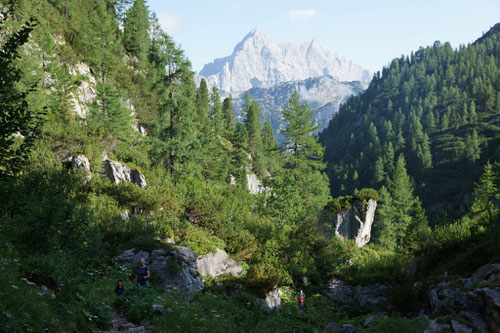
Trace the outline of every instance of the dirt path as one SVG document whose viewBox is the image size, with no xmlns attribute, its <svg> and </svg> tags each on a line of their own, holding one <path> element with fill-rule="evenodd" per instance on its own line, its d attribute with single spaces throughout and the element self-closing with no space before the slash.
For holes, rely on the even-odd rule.
<svg viewBox="0 0 500 333">
<path fill-rule="evenodd" d="M 114 333 L 118 332 L 137 333 L 151 333 L 152 326 L 148 323 L 144 326 L 137 326 L 130 322 L 122 315 L 117 313 L 117 311 L 113 308 L 109 311 L 111 312 L 112 322 L 113 327 L 107 331 L 94 331 L 94 333 Z"/>
</svg>

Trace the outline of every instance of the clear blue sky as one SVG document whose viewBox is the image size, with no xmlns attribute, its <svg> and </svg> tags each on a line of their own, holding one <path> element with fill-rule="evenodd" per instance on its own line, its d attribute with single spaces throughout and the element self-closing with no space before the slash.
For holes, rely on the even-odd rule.
<svg viewBox="0 0 500 333">
<path fill-rule="evenodd" d="M 437 40 L 444 42 L 449 41 L 454 48 L 474 41 L 496 23 L 500 21 L 500 0 L 422 0 L 418 1 L 396 0 L 311 0 L 307 1 L 287 0 L 185 0 L 176 1 L 147 0 L 150 10 L 156 12 L 163 27 L 185 51 L 192 63 L 194 71 L 200 71 L 204 64 L 231 54 L 234 47 L 253 27 L 259 26 L 269 38 L 278 42 L 291 42 L 299 44 L 316 38 L 326 47 L 372 71 L 379 71 L 394 58 L 423 46 L 431 45 Z"/>
</svg>

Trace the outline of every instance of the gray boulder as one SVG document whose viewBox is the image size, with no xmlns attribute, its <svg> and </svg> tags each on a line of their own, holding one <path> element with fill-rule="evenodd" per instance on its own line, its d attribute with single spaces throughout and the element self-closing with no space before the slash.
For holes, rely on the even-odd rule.
<svg viewBox="0 0 500 333">
<path fill-rule="evenodd" d="M 242 276 L 243 270 L 240 264 L 234 260 L 229 257 L 226 252 L 222 250 L 217 248 L 215 253 L 209 253 L 197 259 L 197 266 L 199 271 L 203 276 L 207 276 L 216 277 L 220 275 L 227 274 L 231 274 L 237 276 Z"/>
<path fill-rule="evenodd" d="M 137 267 L 141 258 L 145 259 L 146 266 L 151 264 L 150 255 L 148 252 L 141 250 L 138 251 L 134 248 L 125 251 L 121 254 L 117 256 L 112 258 L 112 263 L 117 263 L 121 266 L 132 267 Z"/>
<path fill-rule="evenodd" d="M 197 267 L 196 263 L 197 257 L 191 249 L 183 246 L 177 246 L 174 250 L 170 251 L 163 249 L 154 250 L 151 254 L 152 261 L 151 266 L 152 271 L 160 278 L 160 287 L 173 287 L 177 289 L 182 293 L 200 292 L 204 287 L 201 275 L 197 271 Z"/>
<path fill-rule="evenodd" d="M 337 331 L 340 327 L 340 325 L 334 322 L 331 322 L 327 324 L 323 327 L 323 330 L 328 331 Z"/>
<path fill-rule="evenodd" d="M 127 181 L 138 185 L 144 189 L 147 185 L 144 175 L 139 171 L 135 169 L 132 169 L 128 166 L 124 164 L 107 159 L 103 161 L 105 174 L 113 183 L 118 184 L 123 181 Z"/>
<path fill-rule="evenodd" d="M 338 301 L 345 304 L 354 302 L 354 296 L 353 292 L 350 287 L 346 285 L 342 280 L 335 278 L 331 278 L 327 283 L 323 292 L 324 295 L 330 298 Z"/>
<path fill-rule="evenodd" d="M 428 321 L 430 322 L 424 333 L 435 333 L 439 332 L 448 331 L 450 330 L 450 325 L 448 324 L 439 324 L 436 319 Z"/>
<path fill-rule="evenodd" d="M 133 249 L 128 250 L 111 260 L 123 266 L 134 268 L 138 267 L 139 259 L 144 257 L 146 264 L 151 268 L 151 275 L 158 280 L 161 287 L 168 288 L 166 287 L 175 288 L 182 293 L 188 293 L 201 291 L 204 287 L 201 275 L 197 271 L 197 267 L 196 263 L 197 257 L 191 249 L 181 246 L 175 246 L 173 250 L 161 249 L 154 250 L 150 253 L 143 251 L 137 251 Z"/>
<path fill-rule="evenodd" d="M 341 325 L 337 332 L 340 333 L 356 333 L 358 331 L 356 327 L 354 325 L 350 324 L 344 324 L 342 325 Z"/>
<path fill-rule="evenodd" d="M 387 293 L 390 288 L 388 285 L 377 283 L 377 284 L 366 286 L 356 286 L 355 291 L 355 300 L 361 305 L 372 304 L 376 304 L 387 301 L 387 296 L 386 298 Z"/>
<path fill-rule="evenodd" d="M 500 279 L 500 264 L 488 264 L 479 268 L 472 277 L 472 282 L 474 283 L 487 282 L 485 281 L 490 282 L 499 281 Z"/>
<path fill-rule="evenodd" d="M 373 199 L 369 199 L 363 208 L 363 201 L 357 201 L 353 202 L 350 209 L 340 211 L 334 214 L 330 212 L 325 211 L 320 215 L 321 227 L 325 229 L 326 233 L 329 237 L 333 234 L 341 238 L 354 239 L 357 246 L 361 247 L 365 245 L 370 241 L 371 233 L 371 228 L 373 223 L 375 211 L 378 203 Z"/>
<path fill-rule="evenodd" d="M 63 159 L 63 163 L 68 163 L 71 168 L 75 169 L 75 168 L 82 171 L 84 175 L 86 180 L 91 180 L 91 176 L 90 163 L 88 159 L 85 155 L 79 155 L 75 156 L 69 156 Z"/>
<path fill-rule="evenodd" d="M 263 299 L 258 299 L 258 301 L 261 305 L 262 307 L 268 311 L 274 310 L 276 309 L 280 309 L 282 306 L 280 295 L 280 292 L 278 288 L 275 289 L 267 293 L 265 298 Z"/>
<path fill-rule="evenodd" d="M 485 316 L 488 323 L 489 328 L 491 332 L 500 332 L 500 288 L 481 288 L 478 292 L 482 297 L 484 301 L 485 305 L 485 311 L 486 315 Z"/>
<path fill-rule="evenodd" d="M 378 314 L 372 315 L 366 318 L 363 324 L 363 325 L 365 328 L 369 328 L 373 326 L 374 325 L 374 321 L 379 318 L 387 318 L 387 316 L 382 313 L 376 313 Z"/>
<path fill-rule="evenodd" d="M 164 314 L 165 312 L 164 306 L 163 305 L 153 304 L 150 313 L 153 314 Z"/>
<path fill-rule="evenodd" d="M 438 311 L 448 313 L 458 317 L 463 318 L 470 322 L 478 331 L 483 332 L 495 331 L 497 327 L 496 323 L 500 317 L 500 295 L 499 288 L 489 288 L 477 289 L 470 291 L 463 291 L 458 288 L 450 288 L 442 290 L 433 289 L 428 292 L 428 297 L 431 313 L 434 313 Z M 495 304 L 495 298 L 499 302 Z"/>
<path fill-rule="evenodd" d="M 452 328 L 454 333 L 471 333 L 472 331 L 472 329 L 461 323 L 455 320 L 452 320 L 451 323 Z"/>
</svg>

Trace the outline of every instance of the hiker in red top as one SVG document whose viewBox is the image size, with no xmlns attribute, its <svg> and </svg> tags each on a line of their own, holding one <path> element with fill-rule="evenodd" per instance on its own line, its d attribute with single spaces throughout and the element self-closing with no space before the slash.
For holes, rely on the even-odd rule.
<svg viewBox="0 0 500 333">
<path fill-rule="evenodd" d="M 304 290 L 300 290 L 299 295 L 299 310 L 304 310 L 304 303 L 305 295 L 303 291 Z"/>
</svg>

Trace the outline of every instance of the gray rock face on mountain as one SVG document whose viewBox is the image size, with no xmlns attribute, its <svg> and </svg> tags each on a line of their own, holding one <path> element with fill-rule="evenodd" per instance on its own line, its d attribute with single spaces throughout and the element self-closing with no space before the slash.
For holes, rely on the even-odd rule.
<svg viewBox="0 0 500 333">
<path fill-rule="evenodd" d="M 133 169 L 126 165 L 118 162 L 109 160 L 104 160 L 104 166 L 105 174 L 113 183 L 118 184 L 123 181 L 131 182 L 136 184 L 143 188 L 145 188 L 147 185 L 144 175 L 140 171 Z"/>
<path fill-rule="evenodd" d="M 211 63 L 204 66 L 199 75 L 205 79 L 209 85 L 215 86 L 222 90 L 232 93 L 245 91 L 254 87 L 269 87 L 283 82 L 299 80 L 326 75 L 330 75 L 340 81 L 357 81 L 370 82 L 371 74 L 360 66 L 324 48 L 316 39 L 301 45 L 287 44 L 279 44 L 268 39 L 260 28 L 254 28 L 241 42 L 236 45 L 231 55 L 227 57 L 216 59 Z"/>
<path fill-rule="evenodd" d="M 222 250 L 217 248 L 215 253 L 209 253 L 197 259 L 197 266 L 199 271 L 203 276 L 207 276 L 216 277 L 220 275 L 226 274 L 230 274 L 238 276 L 243 274 L 243 270 L 240 264 L 234 260 L 229 257 L 226 252 Z"/>
<path fill-rule="evenodd" d="M 314 121 L 320 131 L 324 129 L 334 114 L 338 112 L 340 104 L 345 102 L 350 96 L 359 94 L 367 88 L 368 83 L 356 81 L 352 82 L 340 82 L 330 75 L 324 75 L 297 81 L 283 82 L 271 87 L 258 87 L 248 90 L 249 97 L 256 100 L 261 107 L 264 118 L 269 118 L 278 141 L 281 141 L 280 128 L 281 119 L 280 110 L 287 104 L 290 97 L 294 91 L 298 92 L 301 103 L 307 103 L 310 108 L 314 111 Z M 234 108 L 235 114 L 237 119 L 242 120 L 245 93 L 233 95 Z"/>
<path fill-rule="evenodd" d="M 280 292 L 278 288 L 277 288 L 266 294 L 266 297 L 263 299 L 258 299 L 258 301 L 261 305 L 262 307 L 268 311 L 274 310 L 276 309 L 280 309 L 282 306 L 280 295 Z"/>
<path fill-rule="evenodd" d="M 70 68 L 69 72 L 74 76 L 78 76 L 80 78 L 79 85 L 75 91 L 71 93 L 72 97 L 73 111 L 79 116 L 84 119 L 89 112 L 89 107 L 94 101 L 97 96 L 97 89 L 96 91 L 97 82 L 92 74 L 88 65 L 82 62 L 81 62 Z"/>
<path fill-rule="evenodd" d="M 182 293 L 200 292 L 204 287 L 201 275 L 197 271 L 197 257 L 191 249 L 181 246 L 175 246 L 173 250 L 161 249 L 153 250 L 151 253 L 143 251 L 137 251 L 134 249 L 127 250 L 120 255 L 113 258 L 112 262 L 116 262 L 121 265 L 133 268 L 138 267 L 139 260 L 144 257 L 146 265 L 150 266 L 152 277 L 158 279 L 161 287 L 174 287 Z"/>
<path fill-rule="evenodd" d="M 355 242 L 358 247 L 362 247 L 370 241 L 371 233 L 371 227 L 373 223 L 375 211 L 378 203 L 373 199 L 369 199 L 366 203 L 365 208 L 362 201 L 354 201 L 351 208 L 348 210 L 343 210 L 336 213 L 329 212 L 325 210 L 320 217 L 320 227 L 324 229 L 327 235 L 331 236 L 334 232 L 337 237 L 344 237 L 350 239 L 355 239 Z"/>
</svg>

